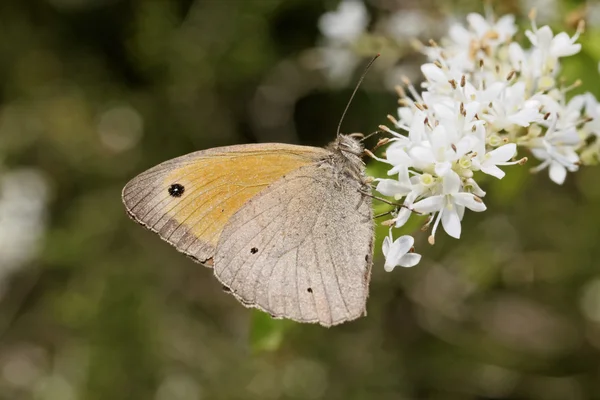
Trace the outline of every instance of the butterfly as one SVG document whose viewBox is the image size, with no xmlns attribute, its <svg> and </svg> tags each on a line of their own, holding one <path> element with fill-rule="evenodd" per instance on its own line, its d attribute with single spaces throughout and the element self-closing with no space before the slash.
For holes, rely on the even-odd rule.
<svg viewBox="0 0 600 400">
<path fill-rule="evenodd" d="M 236 145 L 199 151 L 166 161 L 136 176 L 123 189 L 122 198 L 129 216 L 196 261 L 212 268 L 215 276 L 225 289 L 246 306 L 260 309 L 275 318 L 285 318 L 300 322 L 317 323 L 327 327 L 355 319 L 365 314 L 372 263 L 374 232 L 370 186 L 361 157 L 364 149 L 357 136 L 340 134 L 339 121 L 337 138 L 325 148 L 274 143 Z"/>
</svg>

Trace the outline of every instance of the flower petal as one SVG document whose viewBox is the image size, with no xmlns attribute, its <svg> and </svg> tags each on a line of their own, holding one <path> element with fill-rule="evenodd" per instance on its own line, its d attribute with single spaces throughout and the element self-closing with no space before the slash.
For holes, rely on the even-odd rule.
<svg viewBox="0 0 600 400">
<path fill-rule="evenodd" d="M 475 180 L 473 178 L 469 178 L 466 182 L 465 184 L 465 188 L 468 188 L 470 192 L 478 196 L 479 197 L 484 197 L 486 194 L 486 192 L 482 190 Z"/>
<path fill-rule="evenodd" d="M 416 265 L 420 262 L 421 258 L 421 254 L 411 253 L 407 253 L 402 257 L 400 258 L 399 263 L 400 266 L 408 268 L 408 267 L 412 267 Z"/>
<path fill-rule="evenodd" d="M 482 15 L 477 13 L 469 13 L 466 19 L 471 27 L 475 30 L 476 34 L 480 37 L 482 37 L 489 31 L 491 27 Z"/>
<path fill-rule="evenodd" d="M 397 264 L 391 259 L 387 259 L 386 257 L 386 260 L 384 264 L 384 269 L 386 272 L 390 272 L 393 271 L 393 270 Z"/>
<path fill-rule="evenodd" d="M 567 173 L 567 169 L 561 164 L 553 160 L 550 164 L 549 171 L 549 175 L 551 180 L 560 185 L 562 185 L 564 182 L 566 178 Z"/>
<path fill-rule="evenodd" d="M 408 235 L 404 235 L 394 241 L 390 246 L 387 253 L 384 268 L 388 272 L 393 270 L 395 266 L 399 265 L 400 260 L 410 249 L 414 243 L 414 238 Z"/>
<path fill-rule="evenodd" d="M 481 171 L 487 174 L 495 177 L 499 179 L 501 179 L 505 176 L 505 172 L 500 169 L 500 168 L 493 164 L 483 164 L 481 167 Z"/>
<path fill-rule="evenodd" d="M 385 258 L 387 256 L 391 244 L 391 240 L 390 236 L 386 236 L 384 239 L 382 246 L 382 252 Z"/>
<path fill-rule="evenodd" d="M 435 164 L 435 172 L 438 176 L 442 177 L 448 174 L 451 170 L 452 166 L 450 162 L 439 162 Z"/>
<path fill-rule="evenodd" d="M 414 239 L 412 236 L 408 235 L 404 235 L 395 240 L 392 246 L 396 246 L 397 251 L 401 253 L 407 253 L 411 248 L 414 244 Z"/>
<path fill-rule="evenodd" d="M 443 209 L 441 220 L 442 218 L 442 225 L 447 234 L 455 238 L 460 238 L 461 230 L 461 225 L 459 216 L 455 207 L 450 208 Z"/>
<path fill-rule="evenodd" d="M 488 161 L 494 164 L 497 164 L 501 162 L 506 162 L 512 158 L 516 154 L 517 150 L 515 143 L 509 143 L 495 149 L 486 154 L 486 157 L 488 157 Z"/>
<path fill-rule="evenodd" d="M 395 227 L 398 228 L 402 227 L 408 220 L 412 214 L 409 208 L 403 207 L 398 213 L 397 217 L 396 218 Z"/>
<path fill-rule="evenodd" d="M 386 158 L 389 163 L 395 166 L 401 166 L 410 167 L 412 164 L 412 160 L 409 156 L 404 150 L 399 147 L 394 147 L 390 146 L 386 152 Z"/>
<path fill-rule="evenodd" d="M 470 193 L 458 193 L 454 195 L 453 194 L 452 198 L 455 203 L 459 205 L 464 206 L 475 212 L 481 212 L 486 210 L 485 204 L 481 201 L 476 200 L 474 195 Z"/>
<path fill-rule="evenodd" d="M 448 79 L 446 75 L 439 67 L 432 63 L 426 63 L 421 66 L 421 70 L 423 74 L 427 80 L 433 83 L 443 83 L 448 84 Z"/>
<path fill-rule="evenodd" d="M 460 178 L 457 173 L 453 171 L 449 171 L 443 178 L 443 188 L 444 194 L 453 194 L 458 192 L 460 188 L 461 183 Z"/>
<path fill-rule="evenodd" d="M 444 205 L 444 201 L 445 195 L 436 195 L 438 196 L 433 196 L 422 200 L 412 205 L 412 209 L 417 212 L 424 214 L 428 214 L 439 211 Z"/>
<path fill-rule="evenodd" d="M 410 150 L 410 155 L 414 161 L 419 162 L 425 164 L 434 164 L 435 160 L 431 149 L 421 146 L 416 146 Z"/>
<path fill-rule="evenodd" d="M 392 179 L 380 179 L 377 184 L 376 190 L 385 196 L 394 197 L 398 195 L 403 196 L 407 194 L 411 191 L 411 187 L 404 185 L 397 181 Z"/>
</svg>

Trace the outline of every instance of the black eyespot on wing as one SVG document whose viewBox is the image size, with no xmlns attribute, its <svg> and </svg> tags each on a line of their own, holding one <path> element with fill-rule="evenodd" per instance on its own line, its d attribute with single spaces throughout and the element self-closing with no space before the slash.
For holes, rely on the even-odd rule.
<svg viewBox="0 0 600 400">
<path fill-rule="evenodd" d="M 307 288 L 307 292 L 309 293 L 313 293 L 313 292 L 312 288 L 308 287 L 310 288 Z"/>
<path fill-rule="evenodd" d="M 168 189 L 168 193 L 173 197 L 181 197 L 185 191 L 185 187 L 182 185 L 178 183 L 173 183 Z"/>
<path fill-rule="evenodd" d="M 250 250 L 251 254 L 256 254 L 258 252 L 258 248 L 254 247 Z"/>
<path fill-rule="evenodd" d="M 222 289 L 224 292 L 231 292 L 231 289 L 228 287 L 224 285 L 223 284 Z"/>
</svg>

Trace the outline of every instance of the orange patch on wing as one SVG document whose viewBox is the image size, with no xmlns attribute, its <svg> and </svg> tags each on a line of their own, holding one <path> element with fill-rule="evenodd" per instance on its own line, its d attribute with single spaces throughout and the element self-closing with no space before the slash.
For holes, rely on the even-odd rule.
<svg viewBox="0 0 600 400">
<path fill-rule="evenodd" d="M 215 246 L 224 227 L 233 214 L 239 210 L 246 202 L 268 186 L 292 171 L 316 161 L 312 155 L 293 152 L 271 151 L 250 151 L 231 153 L 219 153 L 197 159 L 186 165 L 175 169 L 164 178 L 165 187 L 178 183 L 186 189 L 173 209 L 167 210 L 167 214 L 195 237 Z"/>
</svg>

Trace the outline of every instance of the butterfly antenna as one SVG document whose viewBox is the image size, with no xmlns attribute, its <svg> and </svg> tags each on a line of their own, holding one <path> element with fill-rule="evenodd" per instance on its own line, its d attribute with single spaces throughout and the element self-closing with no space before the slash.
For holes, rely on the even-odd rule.
<svg viewBox="0 0 600 400">
<path fill-rule="evenodd" d="M 351 103 L 356 93 L 364 79 L 367 73 L 374 62 L 380 55 L 381 54 L 376 54 L 371 60 L 366 67 L 357 84 L 344 110 L 339 122 L 337 129 L 337 136 L 340 136 L 340 132 L 342 123 L 348 110 Z"/>
</svg>

